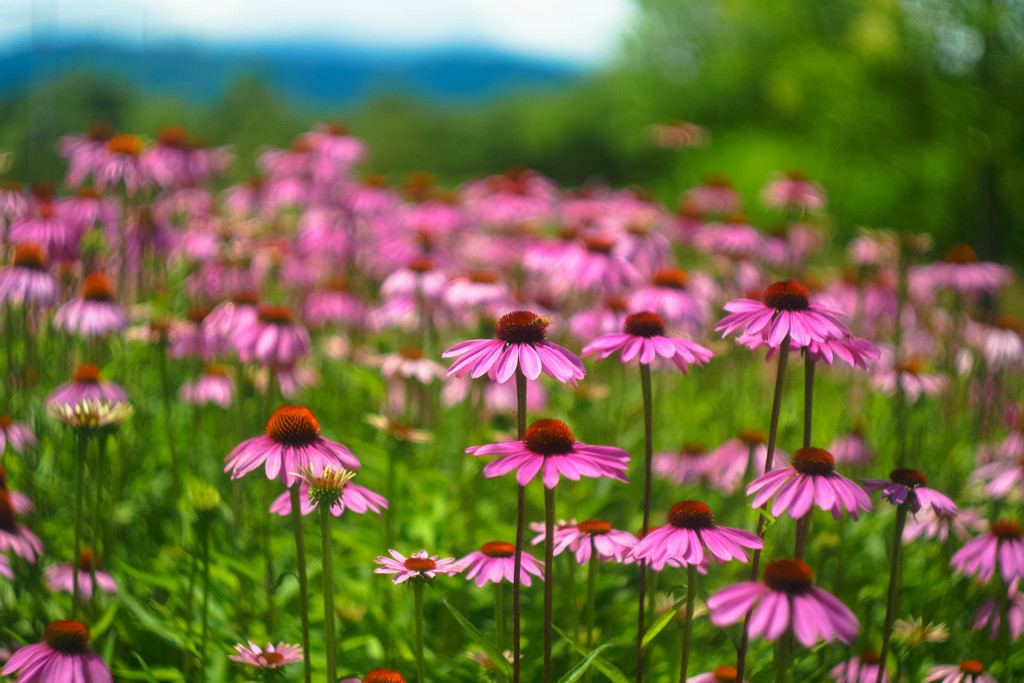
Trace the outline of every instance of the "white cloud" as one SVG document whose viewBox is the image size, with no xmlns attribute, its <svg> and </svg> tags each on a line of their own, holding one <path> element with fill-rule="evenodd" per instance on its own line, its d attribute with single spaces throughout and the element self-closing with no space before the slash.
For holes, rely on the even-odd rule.
<svg viewBox="0 0 1024 683">
<path fill-rule="evenodd" d="M 187 39 L 209 41 L 307 41 L 314 44 L 351 42 L 389 48 L 414 48 L 461 44 L 485 45 L 534 55 L 594 63 L 610 56 L 635 13 L 632 0 L 334 0 L 103 0 L 7 0 L 3 3 L 15 5 L 0 14 L 0 43 L 29 37 L 34 18 L 37 31 L 85 33 L 116 36 L 136 40 Z"/>
</svg>

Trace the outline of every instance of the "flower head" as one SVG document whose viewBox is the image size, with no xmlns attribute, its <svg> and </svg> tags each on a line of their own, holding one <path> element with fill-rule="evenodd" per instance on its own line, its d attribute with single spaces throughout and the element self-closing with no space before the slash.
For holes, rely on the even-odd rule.
<svg viewBox="0 0 1024 683">
<path fill-rule="evenodd" d="M 891 472 L 889 480 L 862 480 L 863 488 L 869 493 L 882 489 L 882 498 L 897 506 L 909 501 L 908 505 L 911 512 L 916 514 L 924 507 L 931 507 L 937 514 L 949 516 L 957 515 L 959 509 L 951 499 L 935 490 L 924 486 L 927 482 L 927 476 L 915 470 L 905 469 L 896 469 Z"/>
<path fill-rule="evenodd" d="M 716 667 L 713 671 L 688 678 L 686 683 L 741 683 L 738 679 L 738 672 L 736 668 L 731 666 L 724 665 Z"/>
<path fill-rule="evenodd" d="M 29 562 L 34 563 L 37 555 L 43 552 L 43 544 L 31 531 L 18 523 L 18 515 L 10 492 L 4 488 L 0 488 L 0 552 L 12 551 Z"/>
<path fill-rule="evenodd" d="M 84 600 L 88 601 L 92 595 L 93 587 L 92 576 L 95 571 L 96 586 L 107 594 L 118 593 L 118 588 L 112 576 L 101 568 L 100 558 L 93 553 L 91 549 L 85 548 L 80 552 L 78 578 L 79 590 Z M 47 585 L 51 591 L 58 592 L 73 593 L 74 587 L 74 567 L 70 562 L 51 566 L 45 570 L 44 575 Z"/>
<path fill-rule="evenodd" d="M 654 568 L 670 560 L 685 566 L 700 565 L 705 559 L 705 551 L 720 564 L 734 559 L 745 563 L 748 559 L 745 549 L 760 549 L 764 547 L 763 541 L 756 535 L 743 530 L 714 525 L 714 517 L 710 508 L 700 501 L 688 500 L 673 505 L 668 512 L 668 524 L 648 533 L 629 554 L 634 558 L 648 561 Z"/>
<path fill-rule="evenodd" d="M 613 529 L 608 522 L 597 519 L 590 519 L 579 523 L 560 523 L 553 532 L 554 545 L 553 552 L 556 557 L 567 549 L 574 552 L 579 565 L 584 565 L 590 562 L 593 550 L 602 562 L 622 562 L 625 556 L 637 543 L 637 538 L 630 532 Z M 530 525 L 541 533 L 530 542 L 536 545 L 545 539 L 544 525 Z"/>
<path fill-rule="evenodd" d="M 637 357 L 640 364 L 647 365 L 653 362 L 656 356 L 671 360 L 683 373 L 687 372 L 689 364 L 702 365 L 713 357 L 713 353 L 699 344 L 680 338 L 670 338 L 665 336 L 665 323 L 660 315 L 650 312 L 641 312 L 629 315 L 625 320 L 623 333 L 602 335 L 586 346 L 582 352 L 583 356 L 597 353 L 597 360 L 601 360 L 617 352 L 621 354 L 621 362 L 626 363 Z"/>
<path fill-rule="evenodd" d="M 964 660 L 958 665 L 943 665 L 932 667 L 926 677 L 922 679 L 923 683 L 998 683 L 996 678 L 985 672 L 984 664 L 975 660 Z"/>
<path fill-rule="evenodd" d="M 767 472 L 747 486 L 747 495 L 753 495 L 752 508 L 759 508 L 775 495 L 770 514 L 777 517 L 786 511 L 795 520 L 809 513 L 812 503 L 831 513 L 838 521 L 845 509 L 855 520 L 859 518 L 859 510 L 870 510 L 872 506 L 869 497 L 861 487 L 835 472 L 835 460 L 826 450 L 818 448 L 801 448 L 791 458 L 792 466 Z"/>
<path fill-rule="evenodd" d="M 373 571 L 377 574 L 396 574 L 392 582 L 396 585 L 412 579 L 424 580 L 430 583 L 438 575 L 454 575 L 462 571 L 463 567 L 455 563 L 455 558 L 439 559 L 438 555 L 428 556 L 427 550 L 421 550 L 407 558 L 395 550 L 389 549 L 391 557 L 381 556 L 376 557 L 375 563 L 382 565 Z"/>
<path fill-rule="evenodd" d="M 237 655 L 229 655 L 230 660 L 250 665 L 258 669 L 278 669 L 286 665 L 303 661 L 303 653 L 300 645 L 291 645 L 280 642 L 276 644 L 268 643 L 266 647 L 261 647 L 249 640 L 248 645 L 240 644 L 234 645 Z"/>
<path fill-rule="evenodd" d="M 837 683 L 877 683 L 880 665 L 878 653 L 873 650 L 866 650 L 858 657 L 856 656 L 835 666 L 829 673 L 830 677 Z M 889 682 L 888 672 L 884 672 L 880 681 Z"/>
<path fill-rule="evenodd" d="M 338 683 L 406 683 L 405 678 L 399 673 L 395 671 L 386 669 L 375 669 L 368 671 L 364 678 L 355 678 L 343 679 Z"/>
<path fill-rule="evenodd" d="M 89 430 L 106 429 L 115 429 L 134 414 L 134 409 L 130 403 L 124 402 L 103 402 L 92 400 L 82 400 L 74 405 L 53 403 L 47 404 L 47 414 L 52 417 L 75 429 Z"/>
<path fill-rule="evenodd" d="M 791 281 L 779 281 L 765 288 L 761 301 L 750 299 L 737 299 L 726 304 L 724 309 L 730 313 L 721 320 L 715 329 L 723 332 L 723 338 L 741 329 L 744 336 L 761 338 L 769 347 L 778 348 L 788 335 L 795 347 L 807 346 L 812 342 L 823 342 L 831 338 L 843 339 L 853 335 L 837 318 L 842 312 L 812 301 L 809 291 L 801 284 Z"/>
<path fill-rule="evenodd" d="M 976 575 L 982 583 L 986 583 L 994 576 L 997 566 L 1004 580 L 1007 584 L 1016 579 L 1024 578 L 1024 534 L 1019 523 L 1012 520 L 999 520 L 991 524 L 988 531 L 968 542 L 951 557 L 950 566 L 967 575 Z"/>
<path fill-rule="evenodd" d="M 503 580 L 513 582 L 515 546 L 511 543 L 500 541 L 493 541 L 484 544 L 479 551 L 471 553 L 460 559 L 458 563 L 465 571 L 465 579 L 474 580 L 477 587 L 483 587 L 487 582 L 498 583 Z M 543 564 L 524 551 L 521 555 L 520 580 L 521 584 L 528 587 L 531 585 L 531 575 L 544 579 Z"/>
<path fill-rule="evenodd" d="M 5 676 L 17 673 L 19 683 L 112 683 L 112 674 L 102 659 L 88 648 L 90 637 L 88 629 L 79 621 L 61 620 L 52 622 L 46 627 L 43 637 L 43 642 L 21 648 L 7 661 L 0 673 Z"/>
<path fill-rule="evenodd" d="M 69 333 L 76 333 L 83 337 L 104 337 L 113 332 L 119 332 L 128 324 L 127 315 L 116 301 L 113 283 L 104 273 L 94 272 L 85 278 L 79 297 L 61 306 L 55 314 L 54 324 L 58 329 L 62 329 Z"/>
<path fill-rule="evenodd" d="M 15 421 L 11 416 L 4 414 L 0 414 L 0 457 L 4 453 L 8 444 L 18 453 L 22 453 L 27 446 L 36 446 L 38 442 L 31 428 L 28 424 Z"/>
<path fill-rule="evenodd" d="M 300 479 L 307 488 L 309 501 L 317 507 L 324 505 L 331 509 L 341 501 L 347 485 L 356 474 L 347 470 L 330 466 L 325 467 L 317 473 L 314 469 L 301 465 L 298 472 L 292 473 Z"/>
</svg>

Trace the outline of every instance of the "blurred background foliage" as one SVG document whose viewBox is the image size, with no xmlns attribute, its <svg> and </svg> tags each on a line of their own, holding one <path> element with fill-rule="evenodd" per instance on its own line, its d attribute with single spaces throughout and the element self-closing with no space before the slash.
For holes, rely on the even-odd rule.
<svg viewBox="0 0 1024 683">
<path fill-rule="evenodd" d="M 800 166 L 829 190 L 838 237 L 847 238 L 858 225 L 934 233 L 940 246 L 959 240 L 970 242 L 983 257 L 1020 263 L 1024 260 L 1024 28 L 1023 0 L 717 0 L 636 0 L 642 8 L 615 61 L 558 91 L 511 95 L 475 106 L 442 106 L 393 92 L 343 110 L 304 107 L 285 100 L 256 78 L 240 78 L 213 103 L 192 103 L 105 80 L 102 74 L 73 74 L 0 101 L 0 148 L 16 152 L 7 177 L 25 180 L 59 179 L 64 169 L 53 147 L 58 135 L 85 130 L 93 120 L 107 120 L 123 131 L 155 135 L 163 125 L 181 124 L 211 144 L 234 144 L 238 156 L 229 181 L 249 176 L 261 145 L 283 146 L 318 120 L 344 118 L 372 147 L 366 170 L 387 174 L 394 183 L 413 170 L 428 169 L 449 185 L 514 166 L 532 167 L 570 187 L 597 178 L 615 186 L 639 184 L 673 207 L 681 190 L 713 171 L 726 171 L 750 202 L 773 171 Z M 648 125 L 686 119 L 709 129 L 711 144 L 679 152 L 654 147 Z"/>
</svg>

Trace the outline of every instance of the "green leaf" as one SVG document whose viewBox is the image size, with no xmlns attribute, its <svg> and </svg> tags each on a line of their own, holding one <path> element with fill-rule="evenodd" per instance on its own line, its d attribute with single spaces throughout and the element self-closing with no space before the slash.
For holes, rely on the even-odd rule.
<svg viewBox="0 0 1024 683">
<path fill-rule="evenodd" d="M 606 643 L 594 649 L 573 669 L 559 679 L 558 683 L 572 683 L 578 680 L 594 661 L 600 652 L 612 645 L 612 643 Z"/>
<path fill-rule="evenodd" d="M 614 683 L 630 683 L 629 679 L 624 675 L 622 671 L 610 663 L 598 656 L 593 660 L 593 665 L 607 678 Z M 557 626 L 553 626 L 554 630 L 574 648 L 580 655 L 589 656 L 589 654 L 585 648 Z"/>
<path fill-rule="evenodd" d="M 646 648 L 649 643 L 656 637 L 675 616 L 680 607 L 684 604 L 686 599 L 682 598 L 675 603 L 668 611 L 657 619 L 646 632 L 642 640 L 642 647 Z"/>
<path fill-rule="evenodd" d="M 442 600 L 444 604 L 467 633 L 484 651 L 491 659 L 494 663 L 496 667 L 507 679 L 511 678 L 512 672 L 512 668 L 499 649 L 494 643 L 490 641 L 452 605 L 446 600 Z"/>
<path fill-rule="evenodd" d="M 101 637 L 110 626 L 118 609 L 118 604 L 113 602 L 107 609 L 101 617 L 90 629 L 90 633 L 92 640 L 96 640 Z"/>
</svg>

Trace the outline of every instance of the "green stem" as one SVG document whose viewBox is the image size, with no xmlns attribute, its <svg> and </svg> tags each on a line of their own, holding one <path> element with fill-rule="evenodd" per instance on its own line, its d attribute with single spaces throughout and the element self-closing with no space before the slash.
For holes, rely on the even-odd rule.
<svg viewBox="0 0 1024 683">
<path fill-rule="evenodd" d="M 685 683 L 687 676 L 688 666 L 691 647 L 692 627 L 696 594 L 697 564 L 689 564 L 687 567 L 687 587 L 686 610 L 683 633 L 682 652 L 680 674 L 680 683 Z"/>
<path fill-rule="evenodd" d="M 553 557 L 554 541 L 553 537 L 554 529 L 554 516 L 555 500 L 554 489 L 545 487 L 545 570 L 544 593 L 544 640 L 543 679 L 544 683 L 550 683 L 552 675 L 551 653 L 553 632 L 552 627 L 552 610 L 554 575 L 554 564 Z"/>
<path fill-rule="evenodd" d="M 596 582 L 598 563 L 597 552 L 593 536 L 588 540 L 591 546 L 591 555 L 588 564 L 587 589 L 587 605 L 586 609 L 587 619 L 587 624 L 586 641 L 588 651 L 593 649 L 595 623 L 596 618 L 595 609 L 595 602 Z M 588 667 L 586 678 L 588 683 L 592 680 L 592 667 Z M 575 559 L 570 552 L 570 561 L 575 562 Z"/>
<path fill-rule="evenodd" d="M 808 353 L 805 357 L 804 400 L 803 448 L 811 447 L 811 433 L 813 409 L 813 391 L 815 368 L 815 362 Z"/>
<path fill-rule="evenodd" d="M 494 583 L 495 601 L 496 644 L 499 654 L 504 653 L 505 637 L 504 600 L 503 585 L 500 581 Z"/>
<path fill-rule="evenodd" d="M 776 669 L 776 675 L 775 679 L 776 683 L 785 683 L 789 680 L 790 658 L 792 649 L 793 637 L 791 626 L 776 643 L 775 657 Z"/>
<path fill-rule="evenodd" d="M 424 581 L 416 578 L 414 585 L 415 621 L 416 653 L 418 679 L 419 683 L 426 683 L 424 659 L 424 638 L 423 633 L 424 629 L 423 608 L 423 589 Z M 336 680 L 331 677 L 330 681 Z"/>
<path fill-rule="evenodd" d="M 805 553 L 806 543 L 811 522 L 812 514 L 810 509 L 803 517 L 797 520 L 794 558 L 798 560 L 803 560 Z"/>
<path fill-rule="evenodd" d="M 92 586 L 91 600 L 94 605 L 98 591 L 98 585 L 96 579 L 96 566 L 99 560 L 110 560 L 106 555 L 106 546 L 101 543 L 104 536 L 102 532 L 104 527 L 101 515 L 102 505 L 102 493 L 104 477 L 99 474 L 104 472 L 106 457 L 107 441 L 108 435 L 104 432 L 97 434 L 97 464 L 94 485 L 94 523 L 92 548 L 93 556 L 93 561 L 90 566 L 90 575 Z"/>
<path fill-rule="evenodd" d="M 299 607 L 302 628 L 303 646 L 303 652 L 306 653 L 303 659 L 304 673 L 304 679 L 306 683 L 311 683 L 310 646 L 308 604 L 308 593 L 306 563 L 306 551 L 303 530 L 299 486 L 296 482 L 290 489 L 291 515 L 296 546 L 296 552 L 298 572 L 300 606 Z M 272 584 L 269 589 L 273 589 Z"/>
<path fill-rule="evenodd" d="M 892 629 L 898 607 L 899 593 L 900 556 L 902 547 L 902 536 L 909 509 L 909 496 L 907 501 L 898 506 L 894 532 L 891 556 L 890 576 L 881 650 L 879 657 L 879 667 L 876 683 L 882 683 L 886 668 L 886 661 Z"/>
<path fill-rule="evenodd" d="M 522 546 L 525 527 L 525 486 L 517 486 L 517 511 L 513 585 L 513 683 L 520 683 L 521 628 L 520 617 L 521 571 L 522 563 Z M 517 367 L 516 374 L 517 414 L 517 438 L 521 440 L 525 437 L 527 412 L 526 401 L 527 380 L 520 367 Z"/>
<path fill-rule="evenodd" d="M 780 345 L 772 408 L 769 434 L 764 471 L 766 473 L 772 469 L 775 450 L 785 375 L 791 341 L 788 333 Z M 737 655 L 737 680 L 742 681 L 745 667 L 745 659 L 749 641 L 749 621 L 752 613 L 748 611 L 744 619 L 741 640 Z M 759 569 L 760 550 L 754 550 L 752 560 L 751 581 L 757 581 Z M 757 536 L 763 539 L 765 532 L 765 518 L 763 514 L 759 514 L 757 529 Z"/>
<path fill-rule="evenodd" d="M 75 515 L 73 549 L 73 580 L 72 603 L 72 617 L 78 616 L 80 592 L 79 580 L 81 545 L 82 519 L 83 475 L 84 463 L 87 456 L 88 436 L 84 430 L 77 430 L 78 452 L 75 464 Z"/>
<path fill-rule="evenodd" d="M 331 513 L 328 505 L 319 505 L 321 540 L 322 572 L 325 627 L 325 641 L 328 681 L 337 681 L 336 664 L 337 653 L 335 628 L 333 588 L 333 575 L 332 542 L 329 525 Z"/>
<path fill-rule="evenodd" d="M 209 521 L 204 515 L 200 520 L 199 524 L 203 569 L 203 582 L 202 624 L 200 656 L 201 660 L 201 680 L 206 681 L 207 655 L 207 646 L 209 638 L 209 597 L 210 593 L 209 580 Z"/>
<path fill-rule="evenodd" d="M 640 363 L 640 372 L 643 402 L 644 424 L 644 480 L 643 517 L 641 537 L 646 537 L 649 527 L 651 488 L 651 475 L 653 452 L 653 406 L 650 365 Z M 645 560 L 640 560 L 639 565 L 638 625 L 636 653 L 636 682 L 641 683 L 643 679 L 643 665 L 644 661 L 643 640 L 645 625 L 645 603 L 647 564 Z"/>
</svg>

